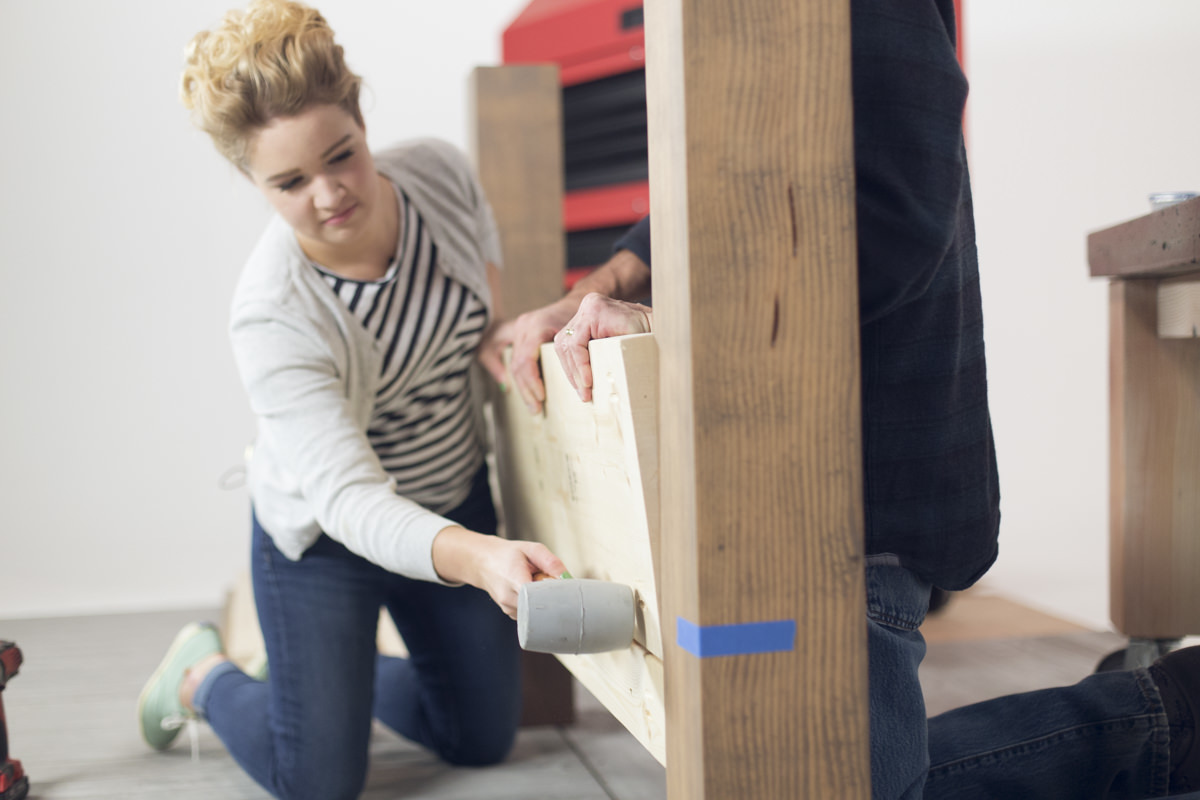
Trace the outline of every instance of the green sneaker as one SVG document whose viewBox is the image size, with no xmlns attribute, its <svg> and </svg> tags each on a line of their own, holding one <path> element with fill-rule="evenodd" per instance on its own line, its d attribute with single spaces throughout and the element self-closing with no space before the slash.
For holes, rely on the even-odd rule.
<svg viewBox="0 0 1200 800">
<path fill-rule="evenodd" d="M 155 750 L 164 750 L 171 744 L 187 721 L 196 717 L 194 713 L 186 709 L 179 700 L 179 690 L 187 670 L 205 657 L 222 652 L 222 645 L 216 628 L 210 623 L 190 623 L 178 633 L 161 662 L 142 690 L 138 704 L 139 725 L 143 739 Z"/>
</svg>

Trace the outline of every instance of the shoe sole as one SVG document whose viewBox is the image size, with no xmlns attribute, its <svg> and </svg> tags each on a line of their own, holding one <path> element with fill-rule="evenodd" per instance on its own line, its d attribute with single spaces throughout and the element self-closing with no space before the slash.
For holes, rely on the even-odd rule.
<svg viewBox="0 0 1200 800">
<path fill-rule="evenodd" d="M 161 746 L 151 741 L 145 726 L 144 711 L 152 689 L 163 676 L 171 663 L 185 644 L 196 635 L 206 629 L 215 628 L 211 624 L 201 623 L 189 623 L 178 633 L 155 671 L 147 681 L 139 696 L 137 709 L 139 730 L 144 741 L 155 750 L 166 750 L 178 735 L 178 731 L 174 732 Z"/>
</svg>

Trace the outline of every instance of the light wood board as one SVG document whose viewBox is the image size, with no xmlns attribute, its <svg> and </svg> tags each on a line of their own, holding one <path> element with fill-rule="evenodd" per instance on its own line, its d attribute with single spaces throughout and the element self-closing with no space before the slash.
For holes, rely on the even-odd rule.
<svg viewBox="0 0 1200 800">
<path fill-rule="evenodd" d="M 998 638 L 1047 637 L 1084 632 L 1089 629 L 1081 625 L 1024 605 L 989 590 L 986 585 L 977 584 L 969 590 L 953 593 L 945 607 L 927 616 L 921 626 L 921 633 L 929 645 L 945 642 L 972 642 Z"/>
<path fill-rule="evenodd" d="M 540 351 L 547 396 L 542 414 L 532 416 L 514 391 L 494 399 L 499 479 L 509 537 L 542 541 L 562 559 L 573 576 L 619 582 L 634 588 L 638 618 L 635 644 L 625 650 L 602 654 L 559 657 L 563 664 L 661 761 L 666 760 L 662 654 L 663 648 L 653 554 L 658 517 L 657 386 L 657 347 L 652 334 L 592 341 L 593 402 L 583 403 L 569 384 L 550 344 Z"/>
</svg>

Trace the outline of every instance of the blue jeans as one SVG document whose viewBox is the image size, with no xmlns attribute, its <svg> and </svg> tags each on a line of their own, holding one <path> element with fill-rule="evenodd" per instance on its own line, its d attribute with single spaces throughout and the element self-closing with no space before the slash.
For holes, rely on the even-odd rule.
<svg viewBox="0 0 1200 800">
<path fill-rule="evenodd" d="M 449 587 L 402 577 L 363 559 L 324 535 L 295 563 L 282 555 L 255 518 L 252 539 L 252 571 L 255 597 L 269 661 L 269 680 L 256 682 L 228 663 L 212 671 L 197 689 L 194 704 L 245 771 L 276 798 L 346 800 L 359 796 L 365 783 L 372 717 L 455 765 L 484 765 L 503 760 L 513 744 L 521 710 L 519 655 L 515 625 L 483 591 L 470 587 Z M 496 520 L 483 469 L 469 500 L 446 516 L 473 531 L 495 533 Z M 376 636 L 380 608 L 386 607 L 412 655 L 404 659 L 377 655 Z"/>
<path fill-rule="evenodd" d="M 872 790 L 874 798 L 971 800 L 976 799 L 1118 800 L 1162 797 L 1167 793 L 1169 748 L 1167 723 L 1158 692 L 1145 669 L 1091 675 L 1073 686 L 1016 694 L 959 708 L 927 720 L 917 673 L 926 648 L 918 628 L 928 609 L 930 586 L 899 565 L 873 564 L 866 568 L 870 696 Z"/>
</svg>

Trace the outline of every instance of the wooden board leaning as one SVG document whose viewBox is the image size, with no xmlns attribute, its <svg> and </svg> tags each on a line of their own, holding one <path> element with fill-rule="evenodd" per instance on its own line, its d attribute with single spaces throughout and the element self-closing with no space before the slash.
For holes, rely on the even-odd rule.
<svg viewBox="0 0 1200 800">
<path fill-rule="evenodd" d="M 654 558 L 658 538 L 657 347 L 652 333 L 593 341 L 590 346 L 594 380 L 593 402 L 583 403 L 569 384 L 551 345 L 543 345 L 541 355 L 546 392 L 544 412 L 531 416 L 515 391 L 493 397 L 498 478 L 508 535 L 543 542 L 561 557 L 574 576 L 626 583 L 634 589 L 637 606 L 636 642 L 625 650 L 599 654 L 558 656 L 576 677 L 661 763 L 666 763 L 663 676 L 663 648 Z"/>
</svg>

